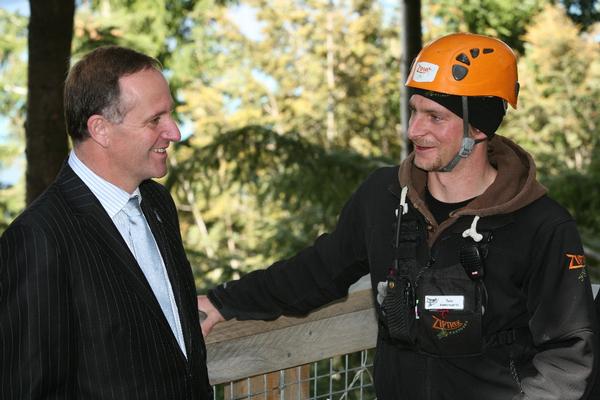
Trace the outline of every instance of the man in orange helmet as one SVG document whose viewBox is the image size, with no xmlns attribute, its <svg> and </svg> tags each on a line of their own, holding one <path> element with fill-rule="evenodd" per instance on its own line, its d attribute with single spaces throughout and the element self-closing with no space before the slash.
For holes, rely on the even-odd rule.
<svg viewBox="0 0 600 400">
<path fill-rule="evenodd" d="M 575 223 L 566 210 L 548 197 L 545 188 L 535 179 L 535 165 L 530 155 L 512 141 L 495 134 L 509 105 L 516 107 L 519 87 L 515 54 L 502 41 L 479 35 L 453 33 L 427 45 L 416 58 L 406 84 L 413 92 L 410 100 L 411 114 L 408 133 L 415 150 L 400 166 L 383 168 L 373 172 L 351 197 L 341 212 L 335 231 L 320 236 L 314 244 L 293 257 L 216 288 L 198 300 L 200 309 L 208 315 L 202 326 L 205 334 L 219 321 L 235 317 L 239 319 L 272 319 L 282 315 L 301 315 L 346 294 L 349 285 L 364 274 L 370 273 L 379 325 L 374 377 L 378 400 L 463 399 L 484 400 L 531 399 L 581 400 L 589 389 L 594 361 L 593 300 L 582 247 Z"/>
</svg>

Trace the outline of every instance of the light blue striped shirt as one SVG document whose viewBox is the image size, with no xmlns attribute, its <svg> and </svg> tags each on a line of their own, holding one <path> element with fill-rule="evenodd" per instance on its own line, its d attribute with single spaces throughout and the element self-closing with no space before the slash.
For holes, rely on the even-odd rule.
<svg viewBox="0 0 600 400">
<path fill-rule="evenodd" d="M 142 203 L 141 193 L 138 186 L 131 195 L 124 190 L 100 177 L 90 169 L 78 158 L 73 150 L 69 154 L 68 163 L 77 176 L 81 179 L 99 201 L 113 222 L 135 258 L 135 252 L 129 234 L 129 220 L 126 214 L 121 211 L 128 202 L 131 197 L 137 196 L 138 201 Z M 175 301 L 171 285 L 162 256 L 155 242 L 162 265 L 164 279 L 167 284 L 169 297 L 176 325 L 174 334 L 184 355 L 186 355 L 185 344 L 183 340 L 182 330 L 178 312 L 178 308 Z M 149 278 L 144 268 L 141 268 L 148 280 Z M 154 286 L 150 281 L 150 287 Z"/>
</svg>

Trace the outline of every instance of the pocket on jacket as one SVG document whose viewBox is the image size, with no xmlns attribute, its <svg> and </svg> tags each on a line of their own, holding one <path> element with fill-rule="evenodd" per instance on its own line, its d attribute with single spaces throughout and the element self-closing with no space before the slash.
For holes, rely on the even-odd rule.
<svg viewBox="0 0 600 400">
<path fill-rule="evenodd" d="M 476 355 L 482 353 L 482 308 L 479 282 L 471 280 L 466 274 L 460 263 L 446 268 L 431 268 L 426 270 L 419 281 L 417 290 L 419 318 L 418 323 L 420 350 L 431 355 L 442 356 L 459 356 Z"/>
</svg>

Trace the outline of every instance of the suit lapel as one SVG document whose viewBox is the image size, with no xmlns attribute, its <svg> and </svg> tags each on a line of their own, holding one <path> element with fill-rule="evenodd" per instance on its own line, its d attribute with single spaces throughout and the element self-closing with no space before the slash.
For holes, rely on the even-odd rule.
<svg viewBox="0 0 600 400">
<path fill-rule="evenodd" d="M 163 321 L 166 329 L 170 329 L 158 302 L 147 280 L 134 257 L 114 224 L 96 197 L 66 163 L 59 174 L 56 182 L 60 190 L 78 218 L 86 225 L 87 230 L 95 241 L 101 245 L 106 253 L 111 255 L 111 260 L 124 279 L 158 319 Z"/>
<path fill-rule="evenodd" d="M 169 244 L 169 237 L 178 237 L 177 232 L 170 232 L 166 223 L 166 216 L 161 216 L 157 208 L 152 203 L 152 196 L 142 194 L 142 202 L 141 207 L 144 214 L 154 235 L 156 241 L 163 258 L 179 313 L 179 318 L 181 323 L 184 340 L 188 353 L 190 352 L 191 340 L 187 325 L 188 318 L 185 317 L 185 304 L 183 303 L 182 296 L 184 289 L 182 286 L 182 278 L 173 254 L 173 250 Z"/>
</svg>

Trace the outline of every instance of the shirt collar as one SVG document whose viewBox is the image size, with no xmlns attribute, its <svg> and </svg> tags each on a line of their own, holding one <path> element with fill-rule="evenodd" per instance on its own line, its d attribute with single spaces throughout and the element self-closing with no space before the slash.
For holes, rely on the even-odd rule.
<svg viewBox="0 0 600 400">
<path fill-rule="evenodd" d="M 131 195 L 122 189 L 99 176 L 88 167 L 78 158 L 73 150 L 70 151 L 68 162 L 69 165 L 77 175 L 97 198 L 111 219 L 122 209 L 131 197 L 138 196 L 138 200 L 141 204 L 141 193 L 138 186 Z"/>
</svg>

